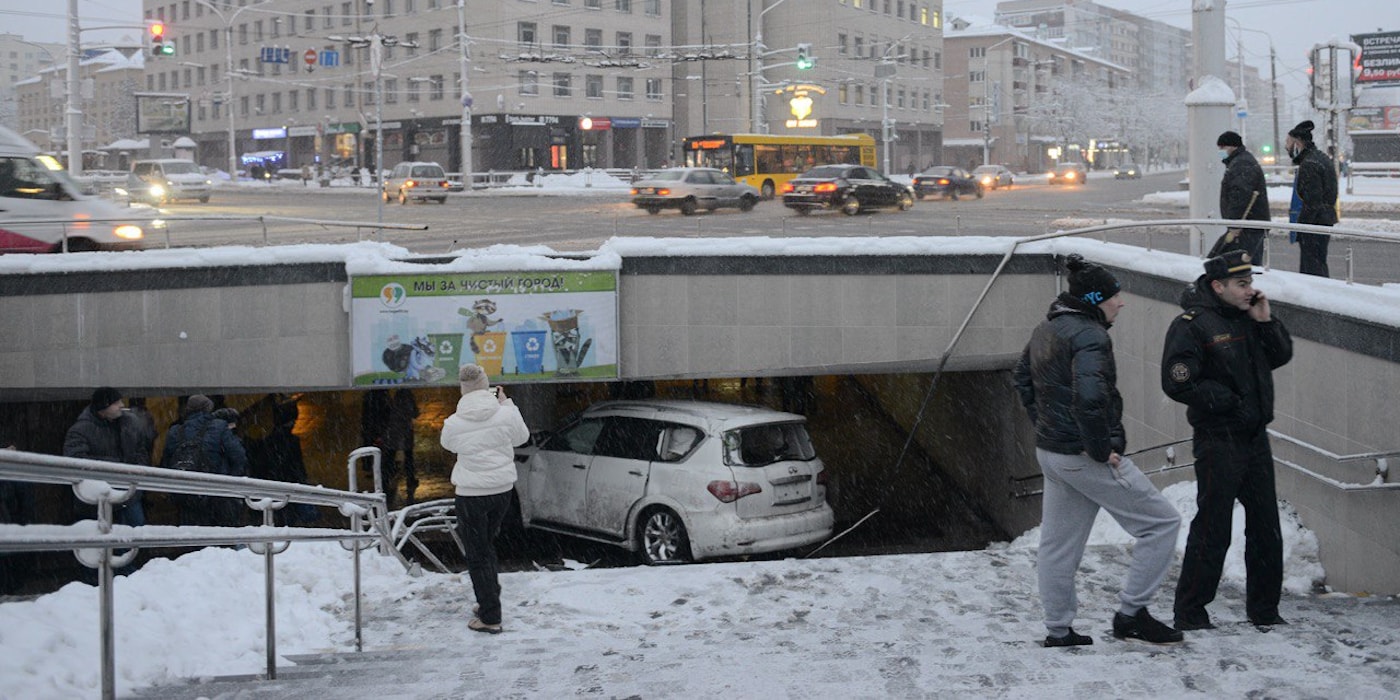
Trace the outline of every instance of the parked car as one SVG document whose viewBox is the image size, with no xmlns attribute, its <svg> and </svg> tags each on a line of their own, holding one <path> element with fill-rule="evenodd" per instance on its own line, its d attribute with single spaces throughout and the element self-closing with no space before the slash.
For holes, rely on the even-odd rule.
<svg viewBox="0 0 1400 700">
<path fill-rule="evenodd" d="M 934 166 L 914 177 L 913 189 L 921 200 L 924 196 L 938 196 L 956 200 L 963 194 L 973 195 L 981 199 L 984 195 L 984 186 L 965 169 L 953 166 Z"/>
<path fill-rule="evenodd" d="M 1083 184 L 1087 179 L 1087 171 L 1083 165 L 1079 163 L 1060 163 L 1048 175 L 1048 184 Z"/>
<path fill-rule="evenodd" d="M 131 218 L 132 210 L 84 193 L 83 188 L 69 176 L 57 159 L 38 150 L 37 146 L 10 129 L 0 126 L 0 253 L 39 253 L 137 248 L 144 242 L 146 222 Z"/>
<path fill-rule="evenodd" d="M 1135 163 L 1125 163 L 1116 168 L 1114 174 L 1115 179 L 1139 179 L 1141 176 L 1141 170 Z"/>
<path fill-rule="evenodd" d="M 782 186 L 783 206 L 793 209 L 800 215 L 805 215 L 816 209 L 838 209 L 849 216 L 865 210 L 876 208 L 896 208 L 905 211 L 914 206 L 914 190 L 908 186 L 892 181 L 876 169 L 861 165 L 834 164 L 817 166 Z"/>
<path fill-rule="evenodd" d="M 443 167 L 436 162 L 416 162 L 408 161 L 397 164 L 384 180 L 382 191 L 382 198 L 385 203 L 395 199 L 401 204 L 405 205 L 411 200 L 431 200 L 444 205 L 451 186 Z"/>
<path fill-rule="evenodd" d="M 759 191 L 751 186 L 737 182 L 728 174 L 720 170 L 708 168 L 682 168 L 665 169 L 647 174 L 634 182 L 631 189 L 632 201 L 637 208 L 644 209 L 650 214 L 656 214 L 665 208 L 675 208 L 685 215 L 693 215 L 700 209 L 714 210 L 723 207 L 736 207 L 742 211 L 751 211 L 760 200 Z"/>
<path fill-rule="evenodd" d="M 826 501 L 826 474 L 807 434 L 804 416 L 759 407 L 688 401 L 640 400 L 595 403 L 559 431 L 537 437 L 532 448 L 519 448 L 517 459 L 523 462 L 516 485 L 524 526 L 616 545 L 634 552 L 647 564 L 673 563 L 793 549 L 824 541 L 832 532 L 835 516 Z"/>
<path fill-rule="evenodd" d="M 999 189 L 1003 187 L 1011 187 L 1014 183 L 1014 175 L 1006 166 L 994 164 L 979 166 L 972 171 L 973 177 L 978 180 L 984 189 Z"/>
<path fill-rule="evenodd" d="M 133 163 L 125 188 L 128 202 L 144 202 L 157 205 L 181 199 L 196 199 L 202 203 L 208 203 L 214 185 L 212 179 L 201 170 L 199 165 L 188 159 L 161 159 L 139 160 Z"/>
</svg>

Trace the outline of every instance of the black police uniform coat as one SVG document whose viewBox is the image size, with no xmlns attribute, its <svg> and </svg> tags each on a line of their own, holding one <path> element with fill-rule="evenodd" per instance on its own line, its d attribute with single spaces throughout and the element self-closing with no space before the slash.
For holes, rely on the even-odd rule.
<svg viewBox="0 0 1400 700">
<path fill-rule="evenodd" d="M 1045 320 L 1035 330 L 1014 372 L 1014 382 L 1022 403 L 1035 426 L 1037 447 L 1061 454 L 1078 454 L 1082 452 L 1099 462 L 1106 462 L 1113 451 L 1124 453 L 1126 442 L 1122 421 L 1122 399 L 1116 387 L 1116 369 L 1108 324 L 1098 307 L 1071 297 L 1066 292 L 1052 303 Z"/>
<path fill-rule="evenodd" d="M 1161 366 L 1161 384 L 1164 392 L 1174 400 L 1187 405 L 1187 419 L 1199 435 L 1244 437 L 1260 432 L 1273 420 L 1274 392 L 1272 371 L 1288 362 L 1292 355 L 1291 337 L 1283 323 L 1277 318 L 1261 323 L 1250 318 L 1247 312 L 1222 304 L 1203 275 L 1182 294 L 1180 303 L 1185 312 L 1173 320 L 1167 332 Z"/>
</svg>

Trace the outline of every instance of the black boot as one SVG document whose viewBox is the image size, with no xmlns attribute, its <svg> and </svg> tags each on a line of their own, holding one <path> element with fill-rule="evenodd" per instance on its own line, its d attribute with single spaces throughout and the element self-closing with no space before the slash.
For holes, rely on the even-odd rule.
<svg viewBox="0 0 1400 700">
<path fill-rule="evenodd" d="M 1043 646 L 1048 648 L 1055 647 L 1064 647 L 1073 646 L 1092 645 L 1093 641 L 1091 637 L 1075 633 L 1071 627 L 1067 634 L 1059 637 L 1053 636 L 1047 636 L 1043 642 Z"/>
<path fill-rule="evenodd" d="M 1113 633 L 1115 637 L 1120 639 L 1131 638 L 1157 644 L 1177 643 L 1183 641 L 1184 636 L 1181 632 L 1166 625 L 1153 618 L 1146 608 L 1142 608 L 1132 616 L 1116 613 L 1113 620 Z"/>
</svg>

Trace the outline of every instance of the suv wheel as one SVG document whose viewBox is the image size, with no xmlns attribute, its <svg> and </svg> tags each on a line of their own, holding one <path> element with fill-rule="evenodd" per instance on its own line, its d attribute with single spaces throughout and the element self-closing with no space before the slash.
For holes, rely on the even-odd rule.
<svg viewBox="0 0 1400 700">
<path fill-rule="evenodd" d="M 650 565 L 690 562 L 691 554 L 686 529 L 678 516 L 669 509 L 662 507 L 655 507 L 644 512 L 638 522 L 637 535 L 639 556 L 643 563 Z"/>
</svg>

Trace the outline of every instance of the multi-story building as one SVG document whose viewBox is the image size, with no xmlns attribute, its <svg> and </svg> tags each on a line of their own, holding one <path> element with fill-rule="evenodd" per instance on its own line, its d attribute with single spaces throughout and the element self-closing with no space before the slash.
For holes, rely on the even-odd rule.
<svg viewBox="0 0 1400 700">
<path fill-rule="evenodd" d="M 1267 76 L 1261 76 L 1260 69 L 1245 63 L 1242 68 L 1239 60 L 1229 60 L 1226 64 L 1226 75 L 1222 77 L 1235 92 L 1238 101 L 1231 128 L 1241 133 L 1245 140 L 1246 146 L 1263 160 L 1267 158 L 1274 159 L 1282 148 L 1281 140 L 1292 125 L 1296 123 L 1283 114 L 1286 96 L 1283 84 L 1272 85 Z M 1279 114 L 1276 119 L 1274 113 L 1276 104 Z"/>
<path fill-rule="evenodd" d="M 385 167 L 405 159 L 438 160 L 452 171 L 461 168 L 460 134 L 464 92 L 471 95 L 472 171 L 601 167 L 655 167 L 671 154 L 671 62 L 662 56 L 670 50 L 670 3 L 654 0 L 502 0 L 469 3 L 462 23 L 455 0 L 179 0 L 162 2 L 144 0 L 145 19 L 164 22 L 176 54 L 149 61 L 145 89 L 189 94 L 193 105 L 192 129 L 202 163 L 224 165 L 232 129 L 239 157 L 265 158 L 278 167 L 296 167 L 316 161 L 370 166 L 377 151 L 374 134 L 381 133 Z M 464 33 L 470 54 L 463 60 L 458 35 Z"/>
<path fill-rule="evenodd" d="M 473 170 L 572 169 L 583 167 L 654 167 L 677 160 L 682 137 L 712 132 L 881 133 L 882 120 L 892 124 L 896 170 L 935 158 L 940 144 L 941 3 L 921 0 L 724 0 L 498 0 L 468 3 L 463 29 L 471 50 L 465 62 L 459 52 L 456 0 L 164 0 L 145 0 L 146 20 L 164 22 L 176 54 L 149 61 L 146 91 L 189 94 L 193 105 L 193 132 L 201 161 L 217 166 L 227 162 L 230 128 L 240 157 L 273 158 L 279 168 L 315 161 L 369 165 L 376 151 L 374 132 L 381 131 L 385 165 L 409 158 L 441 161 L 453 171 L 460 167 L 459 131 L 463 88 L 472 95 Z M 803 70 L 796 66 L 798 44 L 808 45 L 816 66 Z M 799 119 L 790 112 L 798 103 L 811 106 Z"/>
<path fill-rule="evenodd" d="M 66 55 L 66 48 L 63 44 L 32 42 L 25 40 L 21 34 L 0 33 L 0 123 L 17 124 L 18 107 L 16 85 L 63 60 Z"/>
<path fill-rule="evenodd" d="M 968 26 L 956 18 L 943 38 L 946 51 L 944 93 L 947 100 L 944 151 L 944 164 L 970 167 L 986 163 L 997 163 L 1028 172 L 1040 172 L 1056 160 L 1072 160 L 1108 168 L 1126 159 L 1124 129 L 1119 97 L 1132 78 L 1127 68 L 1000 25 Z"/>
<path fill-rule="evenodd" d="M 696 58 L 674 62 L 671 78 L 675 88 L 675 119 L 680 134 L 732 133 L 817 134 L 868 133 L 883 140 L 882 122 L 890 125 L 889 169 L 904 173 L 937 159 L 942 139 L 941 91 L 943 3 L 915 0 L 692 0 L 674 3 L 673 37 L 682 55 Z M 810 68 L 799 67 L 799 48 L 813 62 Z"/>
<path fill-rule="evenodd" d="M 136 103 L 134 94 L 144 82 L 143 56 L 138 52 L 129 57 L 117 50 L 94 50 L 86 54 L 79 64 L 80 93 L 78 97 L 83 126 L 81 141 L 89 167 L 102 167 L 98 150 L 117 140 L 130 137 L 136 130 Z M 66 151 L 65 121 L 67 64 L 60 61 L 15 84 L 18 130 L 42 148 L 56 152 Z"/>
<path fill-rule="evenodd" d="M 1131 70 L 1139 86 L 1153 91 L 1184 90 L 1190 77 L 1189 30 L 1085 0 L 1006 0 L 997 4 L 995 17 L 998 24 L 1013 27 L 1036 38 L 1058 43 L 1068 49 L 1095 56 Z"/>
</svg>

